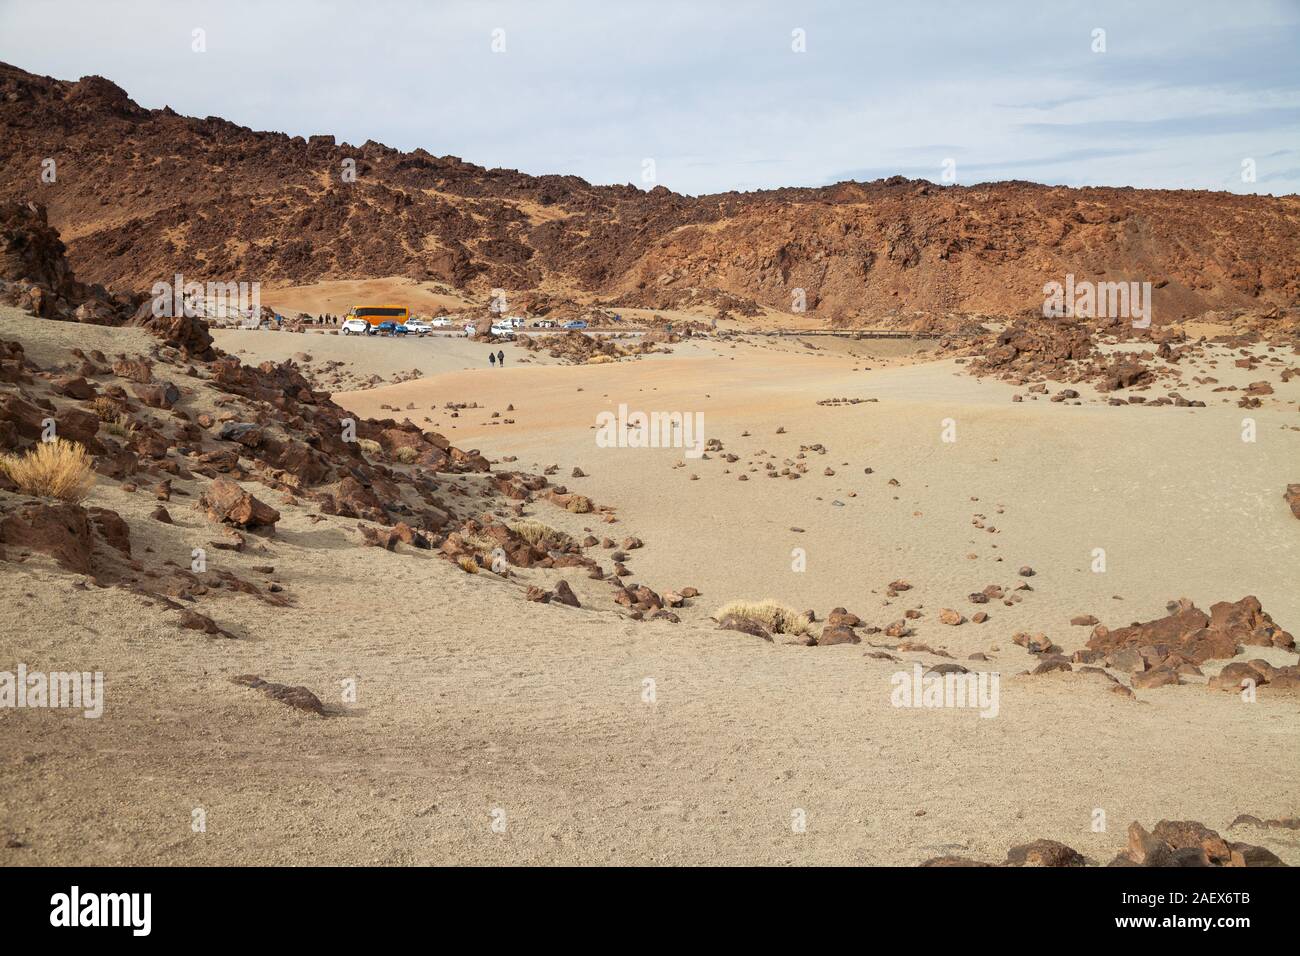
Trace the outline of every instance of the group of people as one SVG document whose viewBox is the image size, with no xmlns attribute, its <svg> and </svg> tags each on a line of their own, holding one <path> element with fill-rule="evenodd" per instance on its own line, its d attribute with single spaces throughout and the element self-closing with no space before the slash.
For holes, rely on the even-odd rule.
<svg viewBox="0 0 1300 956">
<path fill-rule="evenodd" d="M 503 350 L 499 350 L 495 353 L 489 352 L 489 365 L 494 367 L 498 365 L 504 367 L 505 356 Z"/>
</svg>

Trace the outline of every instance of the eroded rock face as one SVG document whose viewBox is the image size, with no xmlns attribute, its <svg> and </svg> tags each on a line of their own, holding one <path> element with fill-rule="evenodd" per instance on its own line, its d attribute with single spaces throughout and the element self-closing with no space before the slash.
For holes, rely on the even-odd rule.
<svg viewBox="0 0 1300 956">
<path fill-rule="evenodd" d="M 47 293 L 43 300 L 42 317 L 49 317 L 58 300 L 67 302 L 78 297 L 82 290 L 66 260 L 66 249 L 57 231 L 48 224 L 45 206 L 28 202 L 0 202 L 0 280 L 16 283 L 27 282 L 43 288 Z"/>
<path fill-rule="evenodd" d="M 0 548 L 26 549 L 46 554 L 54 558 L 63 569 L 85 574 L 91 574 L 94 538 L 88 513 L 81 506 L 65 502 L 25 502 L 0 517 Z"/>
</svg>

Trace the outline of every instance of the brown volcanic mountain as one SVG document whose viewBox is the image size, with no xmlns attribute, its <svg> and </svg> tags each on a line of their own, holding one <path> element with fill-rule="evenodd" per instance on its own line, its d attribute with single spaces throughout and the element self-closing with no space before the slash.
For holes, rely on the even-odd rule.
<svg viewBox="0 0 1300 956">
<path fill-rule="evenodd" d="M 0 64 L 0 198 L 43 201 L 80 278 L 119 288 L 145 288 L 180 271 L 189 279 L 292 281 L 398 275 L 445 282 L 478 293 L 497 287 L 660 308 L 711 304 L 743 309 L 751 302 L 788 312 L 794 288 L 806 289 L 809 312 L 830 321 L 877 318 L 893 311 L 1013 313 L 1042 306 L 1042 285 L 1073 272 L 1078 279 L 1152 281 L 1157 321 L 1231 308 L 1263 308 L 1300 302 L 1300 198 L 1114 188 L 1069 189 L 1014 182 L 951 188 L 906 179 L 690 198 L 659 187 L 647 193 L 630 186 L 598 187 L 571 176 L 533 176 L 376 144 L 337 145 L 329 135 L 304 138 L 251 130 L 218 118 L 197 119 L 139 107 L 118 87 L 99 76 L 61 82 Z M 42 160 L 57 162 L 57 183 L 41 182 Z M 356 182 L 342 181 L 346 159 L 355 162 Z"/>
</svg>

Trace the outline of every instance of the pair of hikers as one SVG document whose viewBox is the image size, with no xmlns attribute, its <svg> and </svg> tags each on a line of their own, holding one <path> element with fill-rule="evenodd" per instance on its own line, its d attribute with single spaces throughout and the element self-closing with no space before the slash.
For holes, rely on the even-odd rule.
<svg viewBox="0 0 1300 956">
<path fill-rule="evenodd" d="M 501 350 L 495 353 L 489 352 L 489 359 L 490 365 L 494 367 L 499 363 L 501 367 L 504 367 L 505 356 L 503 351 Z"/>
</svg>

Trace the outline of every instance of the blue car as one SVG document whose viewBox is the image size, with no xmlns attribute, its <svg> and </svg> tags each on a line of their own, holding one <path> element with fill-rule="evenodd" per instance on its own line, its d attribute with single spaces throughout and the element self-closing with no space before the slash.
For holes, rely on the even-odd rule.
<svg viewBox="0 0 1300 956">
<path fill-rule="evenodd" d="M 405 334 L 405 328 L 392 321 L 386 321 L 375 327 L 375 334 L 382 335 L 386 335 Z"/>
<path fill-rule="evenodd" d="M 588 327 L 588 323 L 584 320 L 573 320 L 568 322 L 564 326 L 565 329 L 584 329 Z"/>
</svg>

